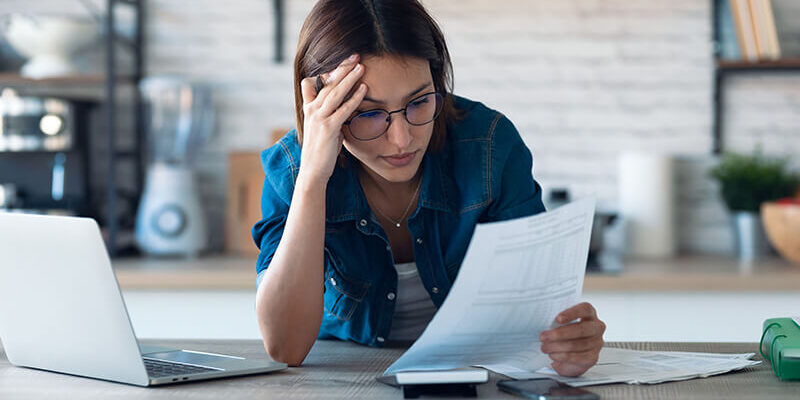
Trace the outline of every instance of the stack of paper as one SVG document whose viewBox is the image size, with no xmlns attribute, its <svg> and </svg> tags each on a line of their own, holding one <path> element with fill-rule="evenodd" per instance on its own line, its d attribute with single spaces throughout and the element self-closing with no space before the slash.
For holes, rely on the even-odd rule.
<svg viewBox="0 0 800 400">
<path fill-rule="evenodd" d="M 595 205 L 594 199 L 584 199 L 561 207 L 553 211 L 515 220 L 477 225 L 457 279 L 444 303 L 422 335 L 409 350 L 386 370 L 383 376 L 388 377 L 404 371 L 435 371 L 474 366 L 488 369 L 515 379 L 550 377 L 575 386 L 584 386 L 611 383 L 656 383 L 714 375 L 744 368 L 759 363 L 748 359 L 755 354 L 727 354 L 638 351 L 603 347 L 598 363 L 579 378 L 562 377 L 548 367 L 552 360 L 540 351 L 539 333 L 555 326 L 554 319 L 558 313 L 576 304 L 581 294 Z"/>
<path fill-rule="evenodd" d="M 572 386 L 585 386 L 615 383 L 642 384 L 653 384 L 671 381 L 677 381 L 710 376 L 742 369 L 761 362 L 749 360 L 755 353 L 736 354 L 642 351 L 612 348 L 602 348 L 598 363 L 581 376 L 573 378 L 560 376 L 550 368 L 542 368 L 534 374 L 516 374 L 513 378 L 520 379 L 548 377 L 566 383 Z"/>
</svg>

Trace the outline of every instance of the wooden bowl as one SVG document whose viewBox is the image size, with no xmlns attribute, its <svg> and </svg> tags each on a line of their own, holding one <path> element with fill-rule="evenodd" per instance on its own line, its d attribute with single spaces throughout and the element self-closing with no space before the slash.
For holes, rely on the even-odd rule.
<svg viewBox="0 0 800 400">
<path fill-rule="evenodd" d="M 769 239 L 773 246 L 783 257 L 800 267 L 800 204 L 781 204 L 774 202 L 762 203 L 761 210 L 762 218 L 765 230 Z"/>
</svg>

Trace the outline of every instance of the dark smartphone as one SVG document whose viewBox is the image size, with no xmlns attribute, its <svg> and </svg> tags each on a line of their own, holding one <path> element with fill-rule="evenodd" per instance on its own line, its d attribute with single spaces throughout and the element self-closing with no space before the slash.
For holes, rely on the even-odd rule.
<svg viewBox="0 0 800 400">
<path fill-rule="evenodd" d="M 520 396 L 532 399 L 543 400 L 599 400 L 599 395 L 580 388 L 572 387 L 554 380 L 545 378 L 540 379 L 518 380 L 502 380 L 497 382 L 497 386 L 501 390 Z"/>
</svg>

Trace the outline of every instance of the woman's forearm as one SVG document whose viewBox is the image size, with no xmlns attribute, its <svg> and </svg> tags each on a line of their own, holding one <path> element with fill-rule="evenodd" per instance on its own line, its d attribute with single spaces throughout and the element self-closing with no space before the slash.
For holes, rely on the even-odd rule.
<svg viewBox="0 0 800 400">
<path fill-rule="evenodd" d="M 325 201 L 326 184 L 314 179 L 304 179 L 302 173 L 298 177 L 282 237 L 274 255 L 257 291 L 256 308 L 259 325 L 266 350 L 273 359 L 296 366 L 301 363 L 310 350 L 318 334 L 323 314 Z"/>
<path fill-rule="evenodd" d="M 346 94 L 351 92 L 362 75 L 364 68 L 358 64 L 359 56 L 354 53 L 333 71 L 313 77 L 305 77 L 300 83 L 303 106 L 302 147 L 300 168 L 283 233 L 279 244 L 257 292 L 257 315 L 266 350 L 273 359 L 298 366 L 310 350 L 318 334 L 323 315 L 325 203 L 327 183 L 333 172 L 343 144 L 342 124 L 357 108 L 367 91 L 365 84 L 361 83 L 349 99 L 345 99 Z"/>
</svg>

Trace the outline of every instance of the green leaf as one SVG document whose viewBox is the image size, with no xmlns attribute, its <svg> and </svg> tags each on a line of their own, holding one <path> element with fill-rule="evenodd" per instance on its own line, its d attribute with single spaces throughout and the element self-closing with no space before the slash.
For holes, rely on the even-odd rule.
<svg viewBox="0 0 800 400">
<path fill-rule="evenodd" d="M 763 202 L 776 200 L 780 198 L 793 196 L 800 184 L 800 176 L 788 170 L 788 158 L 770 158 L 763 155 L 758 147 L 752 155 L 728 153 L 723 156 L 719 164 L 712 168 L 709 172 L 710 176 L 720 182 L 722 198 L 731 211 L 745 211 L 758 212 Z"/>
</svg>

